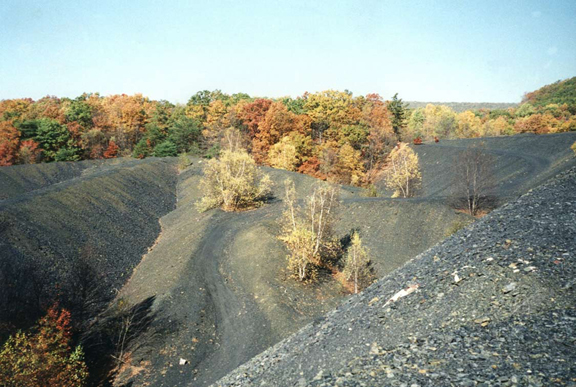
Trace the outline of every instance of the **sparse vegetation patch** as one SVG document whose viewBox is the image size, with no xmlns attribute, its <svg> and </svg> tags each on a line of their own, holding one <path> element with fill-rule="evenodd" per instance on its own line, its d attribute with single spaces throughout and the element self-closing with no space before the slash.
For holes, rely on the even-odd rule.
<svg viewBox="0 0 576 387">
<path fill-rule="evenodd" d="M 200 187 L 204 195 L 198 203 L 199 210 L 203 211 L 213 208 L 220 207 L 226 211 L 235 211 L 260 206 L 270 194 L 272 183 L 268 175 L 264 174 L 259 170 L 251 156 L 244 150 L 233 151 L 223 150 L 219 159 L 213 159 L 208 161 L 204 170 L 204 177 L 200 183 Z"/>
</svg>

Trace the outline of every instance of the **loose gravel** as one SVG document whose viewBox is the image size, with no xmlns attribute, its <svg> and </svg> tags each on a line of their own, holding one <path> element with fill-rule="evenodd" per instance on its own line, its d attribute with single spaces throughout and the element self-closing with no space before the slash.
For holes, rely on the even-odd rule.
<svg viewBox="0 0 576 387">
<path fill-rule="evenodd" d="M 360 295 L 352 297 L 339 307 L 248 362 L 217 382 L 217 386 L 401 386 L 454 385 L 462 386 L 576 385 L 576 168 L 572 168 L 450 237 L 383 278 Z"/>
</svg>

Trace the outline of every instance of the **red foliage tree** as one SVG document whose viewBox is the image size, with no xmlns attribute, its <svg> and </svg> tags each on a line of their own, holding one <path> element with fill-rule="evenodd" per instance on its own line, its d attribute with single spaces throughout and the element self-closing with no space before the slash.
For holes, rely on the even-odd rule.
<svg viewBox="0 0 576 387">
<path fill-rule="evenodd" d="M 18 131 L 10 122 L 5 121 L 0 123 L 0 166 L 8 166 L 14 164 L 16 161 L 20 133 Z"/>
<path fill-rule="evenodd" d="M 34 330 L 33 334 L 19 332 L 7 340 L 0 352 L 0 385 L 7 386 L 39 387 L 43 386 L 66 387 L 84 386 L 88 374 L 83 358 L 82 348 L 78 347 L 74 350 L 70 347 L 71 336 L 70 319 L 70 313 L 64 309 L 60 310 L 56 304 L 49 309 L 44 317 L 40 319 Z"/>
<path fill-rule="evenodd" d="M 115 158 L 117 155 L 119 148 L 115 143 L 114 141 L 110 141 L 109 144 L 108 148 L 106 150 L 103 155 L 103 157 L 107 159 L 111 158 Z"/>
<path fill-rule="evenodd" d="M 245 105 L 242 110 L 240 114 L 240 118 L 244 124 L 247 126 L 251 139 L 255 137 L 258 132 L 258 127 L 260 123 L 264 118 L 273 101 L 266 99 L 258 99 L 253 102 Z"/>
</svg>

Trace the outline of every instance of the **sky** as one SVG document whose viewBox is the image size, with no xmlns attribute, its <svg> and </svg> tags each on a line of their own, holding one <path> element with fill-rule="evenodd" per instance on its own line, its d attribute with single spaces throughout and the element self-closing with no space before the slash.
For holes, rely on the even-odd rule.
<svg viewBox="0 0 576 387">
<path fill-rule="evenodd" d="M 386 99 L 397 93 L 403 100 L 445 102 L 519 102 L 523 94 L 555 81 L 576 76 L 576 0 L 466 1 L 357 0 L 293 1 L 209 0 L 205 1 L 147 0 L 134 1 L 44 0 L 0 0 L 0 99 L 27 97 L 37 99 L 47 95 L 73 98 L 85 92 L 98 92 L 102 95 L 141 93 L 151 98 L 184 104 L 196 91 L 219 89 L 229 94 L 240 92 L 263 97 L 295 96 L 328 89 L 349 90 L 358 96 L 376 92 Z"/>
</svg>

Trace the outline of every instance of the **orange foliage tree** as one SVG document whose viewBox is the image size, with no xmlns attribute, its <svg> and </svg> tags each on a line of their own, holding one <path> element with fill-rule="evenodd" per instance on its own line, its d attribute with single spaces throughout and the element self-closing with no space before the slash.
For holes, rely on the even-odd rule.
<svg viewBox="0 0 576 387">
<path fill-rule="evenodd" d="M 0 166 L 8 166 L 14 164 L 16 161 L 17 153 L 19 142 L 19 131 L 9 122 L 5 121 L 0 123 Z"/>
</svg>

